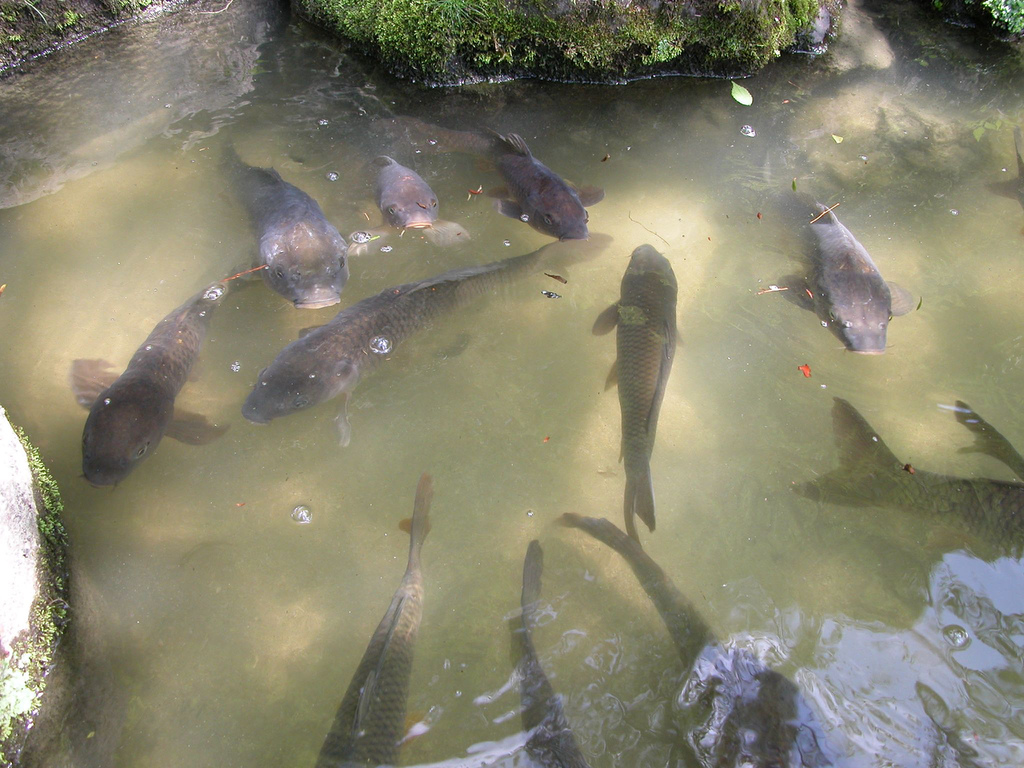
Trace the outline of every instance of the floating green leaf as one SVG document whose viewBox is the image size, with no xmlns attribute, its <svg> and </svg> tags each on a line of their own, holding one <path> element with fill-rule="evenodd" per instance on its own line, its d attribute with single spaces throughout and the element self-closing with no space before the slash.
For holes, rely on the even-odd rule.
<svg viewBox="0 0 1024 768">
<path fill-rule="evenodd" d="M 917 304 L 916 310 L 920 310 L 923 304 L 923 296 L 922 296 L 919 301 L 918 306 Z"/>
<path fill-rule="evenodd" d="M 980 141 L 980 140 L 987 130 L 985 128 L 982 124 L 973 130 L 973 135 L 976 141 Z"/>
<path fill-rule="evenodd" d="M 744 87 L 733 81 L 731 83 L 732 89 L 731 94 L 735 101 L 746 106 L 750 106 L 753 100 L 750 92 Z"/>
<path fill-rule="evenodd" d="M 796 178 L 793 178 L 792 183 L 792 190 L 795 192 L 797 189 L 797 182 Z"/>
<path fill-rule="evenodd" d="M 840 144 L 844 141 L 843 137 L 833 134 L 831 136 L 835 143 Z"/>
</svg>

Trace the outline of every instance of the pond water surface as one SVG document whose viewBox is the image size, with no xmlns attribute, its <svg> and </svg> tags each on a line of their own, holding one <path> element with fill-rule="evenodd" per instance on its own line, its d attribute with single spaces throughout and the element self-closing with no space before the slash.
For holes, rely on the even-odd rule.
<svg viewBox="0 0 1024 768">
<path fill-rule="evenodd" d="M 620 556 L 586 536 L 554 525 L 564 511 L 623 521 L 618 397 L 603 385 L 615 355 L 614 337 L 590 334 L 596 315 L 615 300 L 632 249 L 648 242 L 669 258 L 678 279 L 679 346 L 663 403 L 652 463 L 658 530 L 640 532 L 646 550 L 697 608 L 722 644 L 746 648 L 794 682 L 808 703 L 831 764 L 850 767 L 1024 764 L 1024 568 L 1017 541 L 982 540 L 948 520 L 888 507 L 818 504 L 792 490 L 838 465 L 831 414 L 834 396 L 851 401 L 903 462 L 950 475 L 1012 479 L 1007 468 L 978 452 L 947 406 L 962 398 L 1019 446 L 1024 446 L 1023 209 L 986 185 L 1016 177 L 1011 126 L 1024 122 L 1024 78 L 1005 72 L 1011 50 L 981 50 L 952 30 L 918 20 L 888 37 L 897 55 L 889 67 L 837 71 L 828 58 L 790 57 L 745 83 L 754 105 L 735 103 L 727 80 L 667 78 L 610 87 L 517 82 L 431 90 L 393 80 L 274 9 L 239 1 L 186 11 L 161 26 L 115 31 L 0 80 L 0 284 L 0 400 L 40 447 L 64 492 L 85 664 L 84 702 L 64 727 L 77 758 L 36 757 L 38 763 L 140 766 L 312 766 L 354 669 L 404 570 L 409 538 L 400 531 L 421 472 L 434 475 L 433 527 L 424 547 L 425 604 L 409 696 L 410 716 L 432 726 L 403 747 L 402 764 L 441 762 L 519 731 L 517 688 L 501 692 L 511 673 L 507 619 L 517 611 L 526 544 L 538 537 L 546 550 L 543 596 L 550 608 L 534 642 L 591 766 L 681 766 L 676 699 L 687 675 L 661 620 Z M 449 127 L 520 132 L 538 158 L 575 183 L 603 187 L 606 199 L 590 209 L 590 229 L 611 239 L 593 259 L 551 263 L 429 325 L 358 386 L 350 402 L 351 445 L 338 447 L 332 402 L 258 428 L 239 413 L 259 371 L 304 328 L 329 321 L 339 309 L 297 310 L 259 282 L 230 294 L 213 319 L 195 380 L 185 386 L 178 403 L 230 428 L 224 437 L 200 448 L 167 440 L 117 488 L 92 488 L 80 477 L 83 411 L 70 393 L 67 374 L 75 358 L 107 358 L 119 371 L 159 319 L 203 286 L 251 264 L 256 242 L 219 162 L 226 145 L 313 195 L 342 234 L 365 228 L 373 205 L 366 161 L 385 151 L 418 171 L 439 195 L 442 216 L 468 228 L 470 244 L 445 250 L 406 235 L 353 259 L 341 307 L 400 283 L 529 252 L 551 241 L 467 190 L 499 185 L 498 176 L 463 154 L 432 154 L 385 142 L 376 120 L 408 115 Z M 884 356 L 849 354 L 816 317 L 764 288 L 801 269 L 802 228 L 777 201 L 796 187 L 832 204 L 887 277 L 913 293 L 917 309 L 892 321 Z M 309 507 L 310 523 L 293 520 L 297 505 Z"/>
</svg>

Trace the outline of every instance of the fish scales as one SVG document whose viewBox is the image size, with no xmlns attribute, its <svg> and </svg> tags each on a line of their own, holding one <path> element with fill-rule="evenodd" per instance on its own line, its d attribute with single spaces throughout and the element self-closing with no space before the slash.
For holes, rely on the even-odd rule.
<svg viewBox="0 0 1024 768">
<path fill-rule="evenodd" d="M 376 766 L 396 764 L 405 725 L 406 709 L 415 642 L 422 616 L 422 606 L 424 594 L 420 555 L 423 542 L 429 530 L 429 510 L 433 492 L 431 475 L 425 474 L 419 480 L 414 508 L 407 569 L 391 603 L 371 639 L 344 696 L 316 763 L 316 768 L 340 768 L 344 766 Z"/>
</svg>

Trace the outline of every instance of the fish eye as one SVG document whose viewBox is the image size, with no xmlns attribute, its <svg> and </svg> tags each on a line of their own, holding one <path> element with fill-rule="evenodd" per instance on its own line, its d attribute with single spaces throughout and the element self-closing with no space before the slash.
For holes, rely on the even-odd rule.
<svg viewBox="0 0 1024 768">
<path fill-rule="evenodd" d="M 147 452 L 148 448 L 148 443 L 139 447 L 135 454 L 135 458 L 138 459 L 142 457 Z"/>
<path fill-rule="evenodd" d="M 346 264 L 346 260 L 344 256 L 340 256 L 342 257 L 339 257 L 339 267 L 344 268 L 345 264 Z"/>
<path fill-rule="evenodd" d="M 830 310 L 828 314 L 829 315 L 829 319 L 834 322 L 835 321 L 837 316 L 834 310 Z"/>
<path fill-rule="evenodd" d="M 893 319 L 893 315 L 890 314 L 888 317 L 888 321 L 891 321 Z"/>
<path fill-rule="evenodd" d="M 437 199 L 435 198 L 430 201 L 430 206 L 433 207 L 437 207 L 438 203 Z"/>
<path fill-rule="evenodd" d="M 301 408 L 305 407 L 309 404 L 309 400 L 305 396 L 300 394 L 295 399 L 293 403 L 295 408 Z"/>
<path fill-rule="evenodd" d="M 396 210 L 395 206 L 389 206 L 387 209 L 387 213 L 391 215 L 395 214 Z"/>
<path fill-rule="evenodd" d="M 279 278 L 283 278 L 284 276 L 284 271 L 281 267 L 277 267 L 275 270 L 275 275 Z"/>
<path fill-rule="evenodd" d="M 552 217 L 548 214 L 544 214 L 543 216 L 543 220 L 545 224 L 550 225 L 554 222 L 553 221 Z"/>
</svg>

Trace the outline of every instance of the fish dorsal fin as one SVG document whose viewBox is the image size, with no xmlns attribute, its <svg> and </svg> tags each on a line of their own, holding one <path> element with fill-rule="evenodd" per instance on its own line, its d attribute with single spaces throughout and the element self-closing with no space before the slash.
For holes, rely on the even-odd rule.
<svg viewBox="0 0 1024 768">
<path fill-rule="evenodd" d="M 891 471 L 899 468 L 900 462 L 860 413 L 847 400 L 835 398 L 832 414 L 835 441 L 840 454 L 840 460 L 842 468 L 851 469 L 864 463 Z"/>
<path fill-rule="evenodd" d="M 591 186 L 585 186 L 579 187 L 572 185 L 583 206 L 589 207 L 598 203 L 604 199 L 605 193 L 603 189 Z"/>
<path fill-rule="evenodd" d="M 890 306 L 890 311 L 893 316 L 901 316 L 909 313 L 914 307 L 914 299 L 912 294 L 901 286 L 892 282 L 887 282 L 891 297 Z"/>
<path fill-rule="evenodd" d="M 298 338 L 301 339 L 318 330 L 326 324 L 319 324 L 321 325 L 316 325 L 305 327 L 299 330 L 298 334 Z"/>
<path fill-rule="evenodd" d="M 618 361 L 614 361 L 606 378 L 605 387 L 605 391 L 617 385 L 618 383 Z"/>
<path fill-rule="evenodd" d="M 500 137 L 506 146 L 517 154 L 527 157 L 532 157 L 532 154 L 525 141 L 519 134 L 513 133 Z"/>
<path fill-rule="evenodd" d="M 593 326 L 592 331 L 592 335 L 604 335 L 608 333 L 616 327 L 619 319 L 619 304 L 616 302 L 609 306 L 599 314 Z"/>
</svg>

